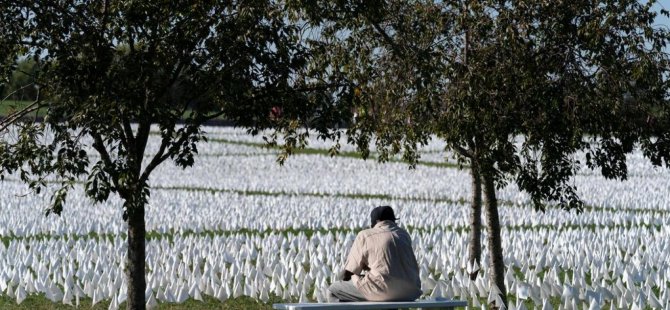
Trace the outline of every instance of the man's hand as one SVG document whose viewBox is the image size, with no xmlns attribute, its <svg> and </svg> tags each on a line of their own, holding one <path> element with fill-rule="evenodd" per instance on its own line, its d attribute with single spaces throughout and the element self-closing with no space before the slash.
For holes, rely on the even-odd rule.
<svg viewBox="0 0 670 310">
<path fill-rule="evenodd" d="M 353 273 L 347 270 L 343 270 L 338 277 L 340 279 L 344 281 L 350 281 L 353 274 Z"/>
</svg>

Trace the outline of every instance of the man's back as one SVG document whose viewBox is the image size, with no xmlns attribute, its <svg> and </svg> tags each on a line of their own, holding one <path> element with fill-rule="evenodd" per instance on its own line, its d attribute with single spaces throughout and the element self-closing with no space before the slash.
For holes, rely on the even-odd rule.
<svg viewBox="0 0 670 310">
<path fill-rule="evenodd" d="M 399 227 L 392 221 L 380 221 L 373 228 L 362 231 L 358 234 L 350 252 L 345 269 L 355 274 L 351 279 L 367 300 L 376 301 L 385 301 L 414 300 L 421 295 L 418 265 L 413 251 L 409 234 L 403 229 Z M 365 276 L 358 276 L 363 270 L 367 271 Z"/>
</svg>

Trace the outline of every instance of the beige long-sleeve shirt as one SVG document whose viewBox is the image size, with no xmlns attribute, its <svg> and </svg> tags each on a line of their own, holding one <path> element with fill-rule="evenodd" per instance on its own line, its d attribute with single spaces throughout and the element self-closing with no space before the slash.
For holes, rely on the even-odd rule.
<svg viewBox="0 0 670 310">
<path fill-rule="evenodd" d="M 345 269 L 353 273 L 352 280 L 354 284 L 369 301 L 409 301 L 417 299 L 421 294 L 418 265 L 412 248 L 411 239 L 407 231 L 399 227 L 392 221 L 378 222 L 373 228 L 361 231 L 357 236 L 348 255 Z M 366 269 L 365 275 L 360 275 Z"/>
</svg>

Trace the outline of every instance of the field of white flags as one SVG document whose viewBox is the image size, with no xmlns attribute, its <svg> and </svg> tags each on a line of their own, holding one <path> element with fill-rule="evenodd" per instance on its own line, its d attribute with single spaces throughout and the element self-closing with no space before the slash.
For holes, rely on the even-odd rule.
<svg viewBox="0 0 670 310">
<path fill-rule="evenodd" d="M 350 156 L 353 148 L 345 146 L 340 156 L 327 156 L 328 143 L 311 141 L 307 151 L 291 156 L 284 166 L 276 164 L 276 150 L 264 148 L 262 138 L 249 136 L 241 129 L 206 127 L 210 142 L 200 145 L 195 167 L 183 170 L 166 161 L 151 177 L 152 193 L 146 216 L 147 230 L 147 305 L 201 300 L 207 296 L 222 300 L 246 296 L 265 302 L 273 296 L 282 300 L 327 301 L 327 287 L 341 267 L 358 230 L 369 226 L 369 211 L 375 206 L 386 204 L 393 206 L 401 224 L 409 230 L 421 271 L 422 287 L 426 299 L 437 296 L 468 300 L 471 308 L 481 308 L 489 296 L 487 249 L 483 241 L 482 274 L 475 282 L 466 277 L 470 184 L 469 171 L 448 163 L 439 139 L 422 150 L 421 163 L 412 171 L 404 162 L 394 161 L 383 164 Z M 652 167 L 639 153 L 628 160 L 629 178 L 625 181 L 608 181 L 586 168 L 574 181 L 587 205 L 582 215 L 549 207 L 545 213 L 534 211 L 527 197 L 512 186 L 498 190 L 506 273 L 505 281 L 510 295 L 510 309 L 669 309 L 670 300 L 670 171 Z M 54 302 L 74 305 L 86 297 L 94 304 L 104 300 L 113 309 L 125 300 L 124 260 L 126 256 L 125 230 L 119 198 L 96 205 L 84 196 L 82 184 L 75 187 L 61 216 L 43 216 L 49 195 L 33 195 L 17 176 L 7 176 L 0 186 L 0 295 L 19 304 L 30 295 L 41 294 Z M 159 136 L 154 136 L 149 147 L 157 148 Z"/>
</svg>

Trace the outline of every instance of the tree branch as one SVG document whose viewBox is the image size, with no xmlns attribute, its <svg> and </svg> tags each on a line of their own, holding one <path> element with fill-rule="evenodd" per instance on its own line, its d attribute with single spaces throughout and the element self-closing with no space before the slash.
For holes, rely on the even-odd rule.
<svg viewBox="0 0 670 310">
<path fill-rule="evenodd" d="M 366 18 L 368 21 L 373 27 L 392 48 L 393 50 L 397 52 L 399 57 L 403 57 L 404 56 L 404 52 L 403 51 L 393 40 L 386 32 L 378 23 L 374 22 L 368 17 L 366 15 Z"/>
<path fill-rule="evenodd" d="M 5 130 L 8 127 L 26 115 L 43 107 L 40 105 L 41 101 L 39 88 L 37 94 L 37 99 L 26 107 L 7 116 L 7 118 L 0 120 L 0 132 Z M 13 94 L 9 94 L 5 99 L 12 95 Z M 20 89 L 16 91 L 18 91 L 26 87 L 25 86 Z M 28 84 L 31 85 L 33 84 Z"/>
<path fill-rule="evenodd" d="M 107 22 L 108 14 L 109 0 L 105 0 L 103 5 L 102 14 L 101 31 L 103 31 Z"/>
<path fill-rule="evenodd" d="M 138 127 L 138 131 L 135 140 L 136 143 L 135 148 L 136 154 L 135 152 L 136 168 L 138 175 L 140 174 L 141 166 L 150 131 L 151 121 L 144 116 L 139 123 Z"/>
<path fill-rule="evenodd" d="M 462 156 L 472 159 L 474 158 L 474 154 L 469 150 L 466 149 L 459 145 L 454 145 L 453 148 Z"/>
<path fill-rule="evenodd" d="M 109 154 L 107 150 L 104 145 L 102 138 L 96 131 L 92 130 L 91 129 L 91 133 L 90 133 L 94 140 L 93 147 L 100 155 L 103 161 L 107 167 L 111 168 L 113 167 L 113 163 Z"/>
<path fill-rule="evenodd" d="M 165 150 L 166 150 L 169 143 L 170 138 L 174 131 L 172 126 L 168 133 L 163 136 L 161 144 L 159 149 L 145 169 L 142 173 L 139 182 L 144 185 L 148 180 L 149 176 L 155 168 L 163 162 L 168 158 L 169 158 L 170 154 L 165 154 Z"/>
<path fill-rule="evenodd" d="M 96 132 L 92 129 L 90 133 L 94 140 L 93 146 L 95 150 L 99 153 L 107 169 L 105 169 L 109 175 L 116 189 L 122 198 L 126 196 L 127 192 L 120 186 L 117 174 L 116 175 L 114 164 L 104 144 L 102 137 Z"/>
<path fill-rule="evenodd" d="M 0 123 L 0 132 L 5 130 L 8 127 L 13 124 L 24 116 L 34 111 L 38 110 L 42 106 L 35 106 L 28 108 L 12 114 L 6 118 L 1 120 Z"/>
<path fill-rule="evenodd" d="M 314 91 L 327 90 L 336 87 L 340 87 L 349 86 L 352 84 L 342 83 L 326 83 L 324 84 L 320 84 L 316 86 L 304 87 L 300 87 L 293 89 L 297 92 L 310 92 Z"/>
<path fill-rule="evenodd" d="M 128 151 L 135 152 L 135 140 L 132 128 L 130 122 L 126 117 L 122 117 L 123 119 L 122 124 L 123 122 L 123 131 L 126 137 L 126 146 L 128 150 Z"/>
<path fill-rule="evenodd" d="M 145 169 L 140 178 L 140 184 L 144 184 L 148 180 L 149 176 L 154 169 L 163 162 L 169 158 L 171 154 L 168 152 L 166 155 L 165 151 L 169 143 L 169 140 L 173 132 L 171 129 L 168 134 L 164 135 L 159 150 Z M 209 120 L 217 117 L 225 113 L 221 111 L 214 114 L 194 119 L 194 126 L 199 127 L 205 122 Z M 180 138 L 176 141 L 175 145 L 180 145 L 184 143 L 189 136 L 189 135 L 185 133 L 180 136 Z"/>
<path fill-rule="evenodd" d="M 145 184 L 148 180 L 149 176 L 155 168 L 169 158 L 171 154 L 165 154 L 165 150 L 167 147 L 167 143 L 162 143 L 160 148 L 152 160 L 147 166 L 141 176 L 139 180 L 140 184 Z"/>
<path fill-rule="evenodd" d="M 226 113 L 224 111 L 220 111 L 213 114 L 207 115 L 206 115 L 202 117 L 202 121 L 197 125 L 199 126 L 205 122 L 216 118 Z"/>
<path fill-rule="evenodd" d="M 113 129 L 117 131 L 118 131 L 120 136 L 121 142 L 124 145 L 128 145 L 129 143 L 129 142 L 125 134 L 125 132 L 122 125 L 118 122 L 116 122 L 110 125 L 115 128 Z M 118 108 L 117 111 L 118 113 Z"/>
<path fill-rule="evenodd" d="M 17 93 L 22 90 L 35 85 L 35 83 L 30 83 L 21 87 L 10 93 L 4 98 L 3 97 L 2 101 L 6 101 L 13 95 Z"/>
</svg>

